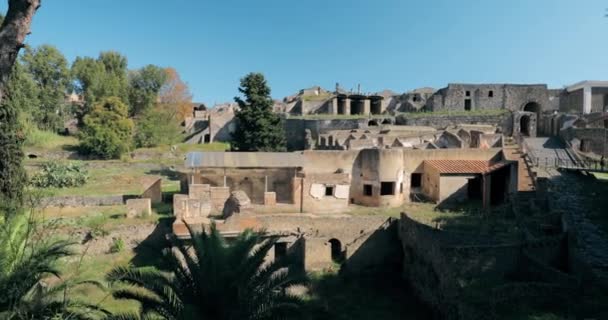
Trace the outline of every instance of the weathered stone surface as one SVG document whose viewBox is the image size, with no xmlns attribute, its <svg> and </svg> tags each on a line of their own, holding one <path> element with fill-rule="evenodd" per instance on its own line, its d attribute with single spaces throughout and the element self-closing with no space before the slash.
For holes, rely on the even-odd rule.
<svg viewBox="0 0 608 320">
<path fill-rule="evenodd" d="M 149 178 L 147 177 L 141 181 L 145 191 L 142 193 L 141 198 L 149 198 L 153 204 L 160 203 L 162 202 L 162 179 L 157 177 L 151 177 Z"/>
<path fill-rule="evenodd" d="M 106 206 L 123 205 L 125 202 L 125 197 L 122 195 L 112 195 L 110 196 L 63 196 L 44 198 L 41 202 L 41 206 L 46 207 L 81 207 L 102 206 Z"/>
<path fill-rule="evenodd" d="M 251 213 L 252 208 L 250 199 L 244 191 L 237 190 L 239 191 L 233 191 L 228 199 L 225 203 L 223 211 L 223 218 L 227 218 L 235 214 L 240 214 Z"/>
<path fill-rule="evenodd" d="M 264 205 L 268 206 L 272 206 L 276 205 L 276 193 L 274 192 L 265 192 L 264 195 Z"/>
<path fill-rule="evenodd" d="M 191 184 L 188 189 L 189 193 L 189 197 L 192 199 L 201 199 L 205 197 L 209 197 L 210 189 L 210 185 L 208 184 Z"/>
<path fill-rule="evenodd" d="M 127 209 L 127 217 L 130 218 L 139 217 L 150 216 L 152 212 L 151 209 L 151 199 L 146 198 L 144 199 L 130 199 L 126 201 Z"/>
</svg>

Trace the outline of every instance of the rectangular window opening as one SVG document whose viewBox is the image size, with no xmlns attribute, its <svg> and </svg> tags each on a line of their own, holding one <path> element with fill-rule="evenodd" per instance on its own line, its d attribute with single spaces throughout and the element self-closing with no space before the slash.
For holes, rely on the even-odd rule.
<svg viewBox="0 0 608 320">
<path fill-rule="evenodd" d="M 372 185 L 370 184 L 365 184 L 363 187 L 363 192 L 364 196 L 372 196 Z"/>
<path fill-rule="evenodd" d="M 493 97 L 494 95 L 492 90 L 491 89 L 488 93 L 488 97 Z"/>
<path fill-rule="evenodd" d="M 394 195 L 395 193 L 395 182 L 381 182 L 381 191 L 380 195 L 382 196 L 387 195 Z"/>
<path fill-rule="evenodd" d="M 468 98 L 470 95 L 470 91 L 467 90 L 465 93 L 465 94 Z"/>
<path fill-rule="evenodd" d="M 326 186 L 325 189 L 325 196 L 333 196 L 334 194 L 334 187 L 332 186 Z"/>
</svg>

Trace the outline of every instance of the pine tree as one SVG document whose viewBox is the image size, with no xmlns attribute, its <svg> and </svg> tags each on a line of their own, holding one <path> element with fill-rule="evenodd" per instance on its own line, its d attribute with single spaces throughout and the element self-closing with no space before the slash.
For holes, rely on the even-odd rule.
<svg viewBox="0 0 608 320">
<path fill-rule="evenodd" d="M 233 134 L 231 146 L 238 151 L 286 151 L 286 143 L 281 120 L 279 116 L 272 111 L 273 101 L 270 95 L 271 91 L 262 73 L 250 73 L 241 79 L 239 91 L 244 95 L 244 99 L 240 97 L 235 97 L 235 101 L 239 104 L 240 110 L 236 112 L 237 128 Z"/>
</svg>

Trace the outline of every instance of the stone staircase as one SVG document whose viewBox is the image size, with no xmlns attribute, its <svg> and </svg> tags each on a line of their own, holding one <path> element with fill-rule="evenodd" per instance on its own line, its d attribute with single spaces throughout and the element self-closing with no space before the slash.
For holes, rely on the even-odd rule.
<svg viewBox="0 0 608 320">
<path fill-rule="evenodd" d="M 535 191 L 534 178 L 532 177 L 531 164 L 530 164 L 522 151 L 512 138 L 507 138 L 505 141 L 505 147 L 503 148 L 503 152 L 506 160 L 518 162 L 518 192 L 526 192 Z"/>
</svg>

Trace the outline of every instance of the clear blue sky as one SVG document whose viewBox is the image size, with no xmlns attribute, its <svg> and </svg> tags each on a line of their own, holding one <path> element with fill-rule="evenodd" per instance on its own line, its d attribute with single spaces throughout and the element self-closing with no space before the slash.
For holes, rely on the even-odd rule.
<svg viewBox="0 0 608 320">
<path fill-rule="evenodd" d="M 316 84 L 332 90 L 337 81 L 345 88 L 354 88 L 360 82 L 364 91 L 379 91 L 386 88 L 401 92 L 423 86 L 442 87 L 449 82 L 490 82 L 545 83 L 556 88 L 585 79 L 608 79 L 608 18 L 604 17 L 608 2 L 597 0 L 428 0 L 422 1 L 388 0 L 363 1 L 351 0 L 164 0 L 43 0 L 43 4 L 35 19 L 28 43 L 32 45 L 47 43 L 55 45 L 71 60 L 77 56 L 97 56 L 101 50 L 116 50 L 128 56 L 130 69 L 149 64 L 175 67 L 189 85 L 196 100 L 209 103 L 229 101 L 236 95 L 239 78 L 251 71 L 263 72 L 267 76 L 275 98 L 280 98 Z M 0 0 L 0 10 L 5 11 L 7 0 Z"/>
</svg>

